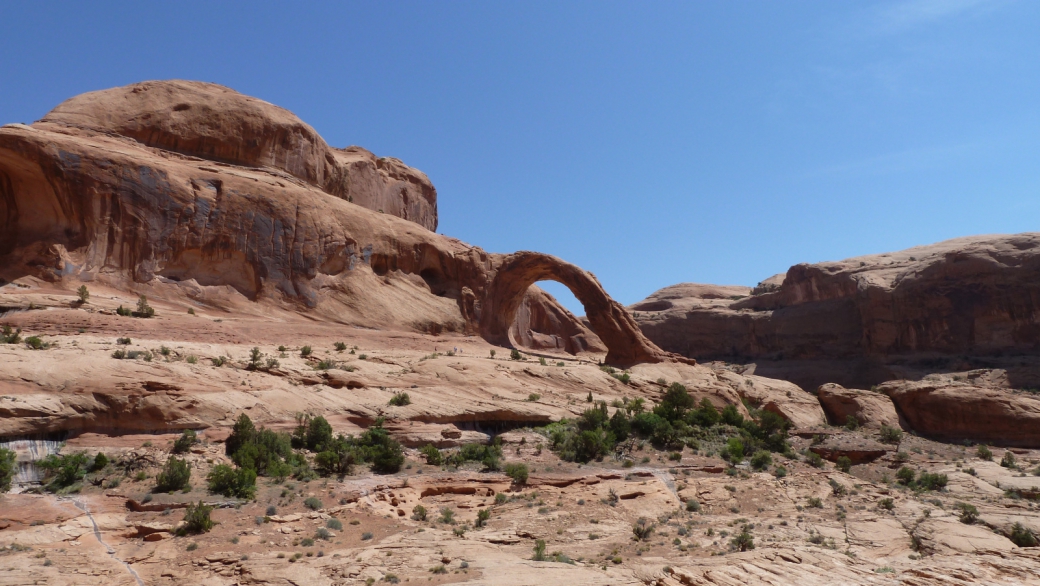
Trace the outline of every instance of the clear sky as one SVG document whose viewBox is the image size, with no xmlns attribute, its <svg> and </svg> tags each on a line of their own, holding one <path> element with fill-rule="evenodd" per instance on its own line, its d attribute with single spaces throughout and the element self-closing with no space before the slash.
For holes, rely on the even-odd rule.
<svg viewBox="0 0 1040 586">
<path fill-rule="evenodd" d="M 1040 2 L 1033 0 L 916 0 L 856 3 L 827 1 L 766 2 L 335 2 L 323 7 L 310 3 L 154 2 L 5 2 L 0 5 L 0 123 L 34 121 L 67 96 L 148 79 L 183 78 L 217 82 L 293 110 L 335 146 L 361 145 L 381 156 L 395 156 L 427 173 L 439 191 L 440 231 L 497 253 L 526 249 L 552 253 L 591 270 L 619 301 L 632 304 L 664 285 L 687 282 L 752 285 L 795 264 L 887 251 L 964 235 L 1036 231 L 1040 213 Z M 567 305 L 581 313 L 576 301 L 561 295 Z"/>
</svg>

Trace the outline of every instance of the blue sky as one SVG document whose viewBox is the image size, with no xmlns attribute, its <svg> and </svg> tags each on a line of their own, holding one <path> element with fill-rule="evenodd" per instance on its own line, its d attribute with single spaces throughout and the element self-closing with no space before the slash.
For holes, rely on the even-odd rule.
<svg viewBox="0 0 1040 586">
<path fill-rule="evenodd" d="M 0 122 L 33 121 L 67 96 L 147 79 L 184 78 L 217 82 L 288 108 L 310 123 L 334 146 L 357 144 L 424 170 L 439 189 L 440 231 L 498 253 L 524 249 L 550 252 L 593 271 L 616 299 L 631 304 L 663 286 L 684 281 L 752 285 L 794 264 L 893 250 L 965 235 L 1035 231 L 1040 213 L 1040 2 L 1021 0 L 911 0 L 880 2 L 373 2 L 302 6 L 291 3 L 171 2 L 3 3 L 4 30 L 0 43 Z M 560 295 L 570 308 L 583 312 L 571 296 Z"/>
</svg>

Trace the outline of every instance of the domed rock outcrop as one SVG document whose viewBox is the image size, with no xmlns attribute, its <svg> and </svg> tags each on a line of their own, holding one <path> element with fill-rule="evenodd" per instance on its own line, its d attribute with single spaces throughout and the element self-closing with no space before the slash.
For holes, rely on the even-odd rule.
<svg viewBox="0 0 1040 586">
<path fill-rule="evenodd" d="M 865 427 L 878 428 L 884 425 L 895 428 L 900 428 L 899 418 L 891 399 L 887 396 L 881 393 L 855 389 L 848 389 L 836 384 L 830 383 L 821 386 L 817 392 L 817 396 L 831 423 L 838 425 L 845 425 L 850 417 L 855 417 L 858 424 Z"/>
<path fill-rule="evenodd" d="M 529 287 L 537 280 L 556 279 L 570 287 L 584 304 L 592 327 L 608 350 L 607 360 L 617 365 L 677 359 L 646 339 L 623 307 L 609 297 L 592 275 L 553 256 L 530 253 L 499 256 L 423 228 L 436 226 L 435 193 L 425 176 L 393 159 L 378 159 L 363 149 L 331 150 L 314 130 L 287 111 L 214 84 L 174 81 L 150 82 L 87 94 L 67 101 L 38 123 L 0 127 L 0 279 L 13 280 L 27 274 L 53 281 L 102 281 L 120 287 L 147 287 L 159 293 L 208 300 L 211 288 L 226 296 L 226 287 L 250 301 L 265 301 L 314 312 L 333 321 L 377 328 L 400 327 L 430 332 L 462 331 L 480 334 L 498 343 L 510 344 L 508 331 Z M 561 331 L 543 333 L 573 338 L 585 330 L 575 318 L 555 304 L 542 310 L 554 314 Z"/>
</svg>

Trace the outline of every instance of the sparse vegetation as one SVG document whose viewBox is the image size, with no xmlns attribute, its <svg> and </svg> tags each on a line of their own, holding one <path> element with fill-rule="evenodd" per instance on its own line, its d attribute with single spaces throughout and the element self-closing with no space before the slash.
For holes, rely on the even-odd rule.
<svg viewBox="0 0 1040 586">
<path fill-rule="evenodd" d="M 418 521 L 426 521 L 427 517 L 427 512 L 426 508 L 421 505 L 416 505 L 412 510 L 412 519 Z"/>
<path fill-rule="evenodd" d="M 10 325 L 5 324 L 0 331 L 0 343 L 11 344 L 18 344 L 21 340 L 21 329 L 19 328 L 14 331 Z"/>
<path fill-rule="evenodd" d="M 0 494 L 4 493 L 10 490 L 14 478 L 17 472 L 16 461 L 16 456 L 14 451 L 4 448 L 0 448 Z"/>
<path fill-rule="evenodd" d="M 81 304 L 85 303 L 90 299 L 90 294 L 88 289 L 86 285 L 81 285 L 77 290 L 77 295 Z"/>
<path fill-rule="evenodd" d="M 425 457 L 427 463 L 431 465 L 438 466 L 442 464 L 443 460 L 442 454 L 436 447 L 431 444 L 428 444 L 419 450 L 421 454 Z"/>
<path fill-rule="evenodd" d="M 901 443 L 903 437 L 903 433 L 901 429 L 883 424 L 880 431 L 880 438 L 882 442 L 890 444 L 897 445 Z"/>
<path fill-rule="evenodd" d="M 836 468 L 842 472 L 849 473 L 851 469 L 852 464 L 851 459 L 847 456 L 840 456 L 836 462 Z"/>
<path fill-rule="evenodd" d="M 300 353 L 301 357 L 305 358 L 311 355 L 312 354 L 312 350 L 311 346 L 308 345 L 306 346 L 301 347 Z"/>
<path fill-rule="evenodd" d="M 218 464 L 212 468 L 207 477 L 207 484 L 209 492 L 231 497 L 245 499 L 252 499 L 255 494 L 256 487 L 255 483 L 257 474 L 253 468 L 233 468 L 225 464 Z"/>
<path fill-rule="evenodd" d="M 740 533 L 736 534 L 730 542 L 731 546 L 736 550 L 742 552 L 755 549 L 754 540 L 748 524 L 743 525 Z"/>
<path fill-rule="evenodd" d="M 205 505 L 200 500 L 197 504 L 189 505 L 185 511 L 183 533 L 194 534 L 204 533 L 211 530 L 215 524 L 210 517 L 213 507 Z"/>
<path fill-rule="evenodd" d="M 511 478 L 514 483 L 521 486 L 526 484 L 529 473 L 527 465 L 523 463 L 510 463 L 506 465 L 504 470 L 507 476 Z"/>
<path fill-rule="evenodd" d="M 979 513 L 976 507 L 967 503 L 960 502 L 956 504 L 956 508 L 960 511 L 959 515 L 959 519 L 962 523 L 969 524 L 973 524 L 977 522 L 979 518 Z"/>
<path fill-rule="evenodd" d="M 522 356 L 520 352 L 516 349 L 512 349 L 510 353 L 510 359 L 518 361 L 522 359 Z"/>
<path fill-rule="evenodd" d="M 171 456 L 167 461 L 162 470 L 156 477 L 157 483 L 155 489 L 156 492 L 171 492 L 184 489 L 190 481 L 191 471 L 186 461 Z"/>
<path fill-rule="evenodd" d="M 1034 533 L 1019 522 L 1015 522 L 1008 537 L 1014 544 L 1020 547 L 1037 547 L 1040 543 Z"/>
<path fill-rule="evenodd" d="M 323 504 L 321 500 L 315 497 L 309 497 L 304 500 L 304 505 L 308 508 L 312 510 L 318 510 L 323 508 Z"/>
<path fill-rule="evenodd" d="M 400 392 L 393 395 L 389 401 L 389 406 L 405 406 L 411 404 L 411 400 L 409 394 L 406 392 Z"/>
<path fill-rule="evenodd" d="M 632 527 L 633 538 L 638 541 L 645 541 L 655 532 L 655 524 L 650 523 L 648 519 L 644 517 L 640 517 Z"/>
<path fill-rule="evenodd" d="M 985 444 L 980 444 L 977 448 L 976 453 L 977 457 L 983 460 L 988 461 L 992 461 L 993 455 L 991 450 Z"/>
<path fill-rule="evenodd" d="M 198 442 L 197 433 L 193 430 L 189 429 L 182 432 L 181 436 L 174 442 L 172 450 L 174 454 L 182 454 L 188 452 L 192 446 L 193 446 Z"/>
</svg>

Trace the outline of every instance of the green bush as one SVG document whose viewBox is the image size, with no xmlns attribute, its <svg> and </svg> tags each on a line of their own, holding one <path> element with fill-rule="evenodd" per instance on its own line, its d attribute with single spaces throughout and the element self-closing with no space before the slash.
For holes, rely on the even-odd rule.
<svg viewBox="0 0 1040 586">
<path fill-rule="evenodd" d="M 742 528 L 741 532 L 734 537 L 730 542 L 732 547 L 737 550 L 742 552 L 755 549 L 753 537 L 750 531 L 750 526 L 745 524 Z"/>
<path fill-rule="evenodd" d="M 336 342 L 335 344 L 334 342 L 334 347 L 337 351 L 341 352 L 345 350 L 346 350 L 347 345 L 343 342 Z"/>
<path fill-rule="evenodd" d="M 836 466 L 838 470 L 845 473 L 849 473 L 851 469 L 852 464 L 851 459 L 847 456 L 840 456 L 836 462 Z"/>
<path fill-rule="evenodd" d="M 513 481 L 516 485 L 523 485 L 527 482 L 529 473 L 528 470 L 527 465 L 523 463 L 510 463 L 505 466 L 505 472 Z"/>
<path fill-rule="evenodd" d="M 256 484 L 256 471 L 251 468 L 233 468 L 225 464 L 217 464 L 207 476 L 207 485 L 210 492 L 230 497 L 245 499 L 251 499 L 255 496 Z"/>
<path fill-rule="evenodd" d="M 304 500 L 304 505 L 308 508 L 312 510 L 318 510 L 324 507 L 322 501 L 315 497 L 309 497 Z"/>
<path fill-rule="evenodd" d="M 898 445 L 902 441 L 903 433 L 901 429 L 882 424 L 880 435 L 881 442 Z"/>
<path fill-rule="evenodd" d="M 854 431 L 859 428 L 860 424 L 857 418 L 853 415 L 848 415 L 845 425 L 845 428 L 850 431 Z"/>
<path fill-rule="evenodd" d="M 978 521 L 979 513 L 976 507 L 967 503 L 960 502 L 956 504 L 956 508 L 960 511 L 959 519 L 962 523 L 969 524 L 973 524 Z"/>
<path fill-rule="evenodd" d="M 91 469 L 93 471 L 98 471 L 103 469 L 109 464 L 109 460 L 104 453 L 98 452 L 95 457 Z"/>
<path fill-rule="evenodd" d="M 743 460 L 745 453 L 745 448 L 743 442 L 738 438 L 730 438 L 727 443 L 724 449 L 723 456 L 735 464 L 739 463 Z"/>
<path fill-rule="evenodd" d="M 303 346 L 300 351 L 301 357 L 306 357 L 311 355 L 312 353 L 312 348 L 309 346 Z"/>
<path fill-rule="evenodd" d="M 157 476 L 156 492 L 171 492 L 183 489 L 188 486 L 190 480 L 191 472 L 189 467 L 186 461 L 171 456 L 167 461 L 162 470 Z"/>
<path fill-rule="evenodd" d="M 695 499 L 690 498 L 686 500 L 685 507 L 687 512 L 700 512 L 700 503 Z"/>
<path fill-rule="evenodd" d="M 887 497 L 879 500 L 878 503 L 881 508 L 888 510 L 894 510 L 894 499 Z"/>
<path fill-rule="evenodd" d="M 546 561 L 547 558 L 546 553 L 546 542 L 541 539 L 537 539 L 535 544 L 534 551 L 532 558 L 533 561 Z"/>
<path fill-rule="evenodd" d="M 21 329 L 13 330 L 10 325 L 5 324 L 0 331 L 0 343 L 11 344 L 15 344 L 21 342 Z"/>
<path fill-rule="evenodd" d="M 980 444 L 977 449 L 976 453 L 979 458 L 987 461 L 991 461 L 993 457 L 992 451 L 984 444 Z"/>
<path fill-rule="evenodd" d="M 1037 537 L 1030 530 L 1023 526 L 1020 522 L 1016 522 L 1012 528 L 1009 538 L 1014 544 L 1020 547 L 1036 547 L 1039 545 Z"/>
<path fill-rule="evenodd" d="M 438 466 L 442 464 L 443 460 L 442 454 L 436 447 L 431 444 L 428 444 L 419 450 L 421 454 L 425 457 L 427 463 L 431 465 Z"/>
<path fill-rule="evenodd" d="M 816 468 L 821 468 L 821 469 L 825 467 L 825 462 L 819 454 L 815 452 L 809 451 L 806 456 L 806 461 L 812 466 Z"/>
<path fill-rule="evenodd" d="M 750 461 L 751 466 L 756 470 L 763 470 L 772 465 L 773 461 L 771 454 L 767 451 L 763 450 L 758 450 L 752 457 Z"/>
<path fill-rule="evenodd" d="M 60 456 L 52 454 L 37 463 L 38 467 L 46 470 L 45 487 L 48 491 L 55 492 L 70 487 L 84 478 L 87 466 L 91 461 L 85 453 L 80 452 L 73 454 Z"/>
<path fill-rule="evenodd" d="M 920 475 L 916 484 L 917 488 L 921 490 L 934 491 L 939 491 L 945 488 L 948 482 L 948 478 L 946 474 L 930 473 L 925 472 Z"/>
<path fill-rule="evenodd" d="M 1004 452 L 1004 454 L 1001 460 L 1000 465 L 1006 468 L 1012 469 L 1016 468 L 1016 459 L 1013 453 L 1009 450 Z"/>
<path fill-rule="evenodd" d="M 36 336 L 31 336 L 25 339 L 25 345 L 29 348 L 35 350 L 47 349 L 51 345 L 48 343 L 43 341 L 40 337 Z"/>
<path fill-rule="evenodd" d="M 14 451 L 4 448 L 0 448 L 0 494 L 4 493 L 10 490 L 14 478 L 17 472 L 16 460 L 16 456 Z"/>
<path fill-rule="evenodd" d="M 405 406 L 411 404 L 410 396 L 405 391 L 400 393 L 395 393 L 389 401 L 389 405 L 394 406 Z"/>
<path fill-rule="evenodd" d="M 638 541 L 645 541 L 651 536 L 652 536 L 655 530 L 655 525 L 651 523 L 644 517 L 640 517 L 632 527 L 633 536 Z"/>
<path fill-rule="evenodd" d="M 337 519 L 329 519 L 326 523 L 326 527 L 333 530 L 337 531 L 341 531 L 343 528 L 342 522 Z"/>
<path fill-rule="evenodd" d="M 210 531 L 215 524 L 210 517 L 213 507 L 205 505 L 200 500 L 197 504 L 188 506 L 185 511 L 183 533 L 195 534 L 204 533 Z"/>
<path fill-rule="evenodd" d="M 516 349 L 512 349 L 510 353 L 510 359 L 513 360 L 521 360 L 522 356 L 520 352 Z"/>
<path fill-rule="evenodd" d="M 487 522 L 490 518 L 490 511 L 487 509 L 480 509 L 477 514 L 477 518 L 475 524 L 476 527 L 481 527 L 485 526 Z"/>
<path fill-rule="evenodd" d="M 134 317 L 145 318 L 152 318 L 155 314 L 155 310 L 148 305 L 147 298 L 145 295 L 140 295 L 137 306 L 137 311 L 131 313 Z"/>
<path fill-rule="evenodd" d="M 910 486 L 914 481 L 916 474 L 912 469 L 906 466 L 903 466 L 897 471 L 896 476 L 897 480 L 902 484 L 906 486 Z"/>
<path fill-rule="evenodd" d="M 427 512 L 426 508 L 421 505 L 417 505 L 413 508 L 412 515 L 412 519 L 418 521 L 425 521 L 427 518 Z"/>
<path fill-rule="evenodd" d="M 774 470 L 774 476 L 779 479 L 780 478 L 785 478 L 788 472 L 786 468 L 782 465 L 778 465 Z"/>
<path fill-rule="evenodd" d="M 188 452 L 193 445 L 198 441 L 196 431 L 188 429 L 183 431 L 181 435 L 174 443 L 172 451 L 177 454 L 182 454 Z"/>
</svg>

